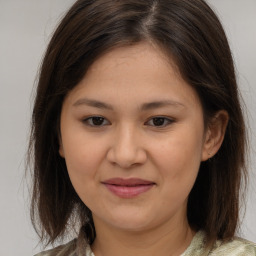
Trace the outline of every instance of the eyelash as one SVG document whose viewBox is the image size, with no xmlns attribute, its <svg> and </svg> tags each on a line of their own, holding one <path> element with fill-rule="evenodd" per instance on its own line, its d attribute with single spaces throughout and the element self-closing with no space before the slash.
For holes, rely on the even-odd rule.
<svg viewBox="0 0 256 256">
<path fill-rule="evenodd" d="M 150 121 L 154 121 L 155 118 L 155 120 L 159 119 L 158 121 L 161 119 L 164 121 L 165 125 L 158 125 L 160 126 L 154 125 L 150 125 L 150 126 L 162 128 L 163 127 L 165 127 L 173 123 L 174 121 L 175 120 L 162 116 L 155 116 L 157 117 L 153 117 L 149 119 L 150 120 L 146 122 L 148 123 Z"/>
<path fill-rule="evenodd" d="M 102 127 L 106 125 L 109 125 L 110 123 L 107 119 L 101 116 L 92 116 L 83 120 L 83 123 L 88 126 L 98 128 Z M 156 121 L 158 119 L 163 119 L 163 120 L 165 124 L 163 125 L 150 125 L 150 126 L 162 128 L 167 126 L 175 122 L 173 121 L 175 120 L 162 116 L 156 116 L 151 118 L 145 123 L 147 123 L 151 121 Z M 100 119 L 97 121 L 106 121 L 109 123 L 107 124 L 103 124 L 97 125 L 93 124 L 93 118 L 95 118 Z"/>
<path fill-rule="evenodd" d="M 90 117 L 89 117 L 83 120 L 83 123 L 89 126 L 96 127 L 101 127 L 105 125 L 95 125 L 91 123 L 90 124 L 90 120 L 92 123 L 93 118 L 103 119 L 104 120 L 108 120 L 101 116 L 92 116 Z"/>
</svg>

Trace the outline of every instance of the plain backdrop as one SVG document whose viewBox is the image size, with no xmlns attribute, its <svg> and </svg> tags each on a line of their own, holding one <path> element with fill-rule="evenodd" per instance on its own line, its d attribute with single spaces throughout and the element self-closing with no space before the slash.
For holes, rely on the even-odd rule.
<svg viewBox="0 0 256 256">
<path fill-rule="evenodd" d="M 38 239 L 30 223 L 29 216 L 29 204 L 27 186 L 27 182 L 24 175 L 24 159 L 27 145 L 32 102 L 32 91 L 40 62 L 52 32 L 57 23 L 74 0 L 0 0 L 0 104 L 0 245 L 0 255 L 7 256 L 27 256 L 32 255 L 41 250 L 37 245 Z M 247 124 L 250 129 L 250 144 L 251 148 L 250 169 L 250 184 L 248 194 L 247 209 L 242 224 L 240 235 L 255 242 L 256 238 L 256 136 L 256 58 L 256 0 L 209 0 L 208 3 L 215 9 L 221 20 L 227 33 L 233 53 L 236 65 L 240 89 L 247 108 Z"/>
</svg>

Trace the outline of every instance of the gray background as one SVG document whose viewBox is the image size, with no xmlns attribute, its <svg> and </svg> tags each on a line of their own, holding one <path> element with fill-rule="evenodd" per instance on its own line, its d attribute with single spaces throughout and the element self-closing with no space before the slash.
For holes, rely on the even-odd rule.
<svg viewBox="0 0 256 256">
<path fill-rule="evenodd" d="M 0 30 L 1 34 L 0 47 L 0 141 L 0 239 L 0 255 L 11 256 L 17 255 L 22 256 L 32 255 L 40 250 L 40 246 L 36 247 L 38 240 L 30 224 L 29 216 L 27 182 L 24 175 L 24 158 L 28 140 L 28 130 L 32 105 L 31 102 L 32 96 L 31 92 L 35 82 L 37 71 L 49 38 L 57 22 L 74 0 L 0 0 Z M 256 105 L 255 101 L 256 93 L 256 0 L 209 0 L 210 5 L 213 6 L 222 21 L 228 36 L 235 59 L 240 88 L 247 107 L 248 117 L 247 122 L 250 132 L 251 157 L 250 161 L 250 185 L 246 204 L 247 208 L 240 233 L 245 238 L 256 241 L 256 168 Z"/>
</svg>

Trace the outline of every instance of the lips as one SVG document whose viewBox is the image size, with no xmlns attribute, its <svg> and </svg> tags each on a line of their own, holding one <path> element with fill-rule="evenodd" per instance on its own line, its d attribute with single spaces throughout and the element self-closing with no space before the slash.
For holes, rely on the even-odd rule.
<svg viewBox="0 0 256 256">
<path fill-rule="evenodd" d="M 141 194 L 146 192 L 152 188 L 155 184 L 154 182 L 146 180 L 135 178 L 126 179 L 120 178 L 114 178 L 102 182 L 102 184 L 104 184 L 108 190 L 117 196 L 123 198 L 132 198 L 140 195 Z"/>
</svg>

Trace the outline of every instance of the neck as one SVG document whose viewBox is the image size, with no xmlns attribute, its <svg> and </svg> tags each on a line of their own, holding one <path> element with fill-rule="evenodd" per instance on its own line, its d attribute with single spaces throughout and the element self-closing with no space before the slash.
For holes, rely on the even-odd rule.
<svg viewBox="0 0 256 256">
<path fill-rule="evenodd" d="M 107 226 L 95 219 L 96 238 L 91 248 L 96 256 L 107 256 L 120 255 L 125 256 L 138 255 L 142 256 L 165 255 L 177 256 L 183 253 L 189 245 L 195 233 L 188 225 L 187 221 L 180 221 L 173 223 L 166 223 L 163 225 L 149 230 L 139 231 L 132 231 L 122 230 Z M 97 230 L 99 226 L 101 230 Z"/>
</svg>

